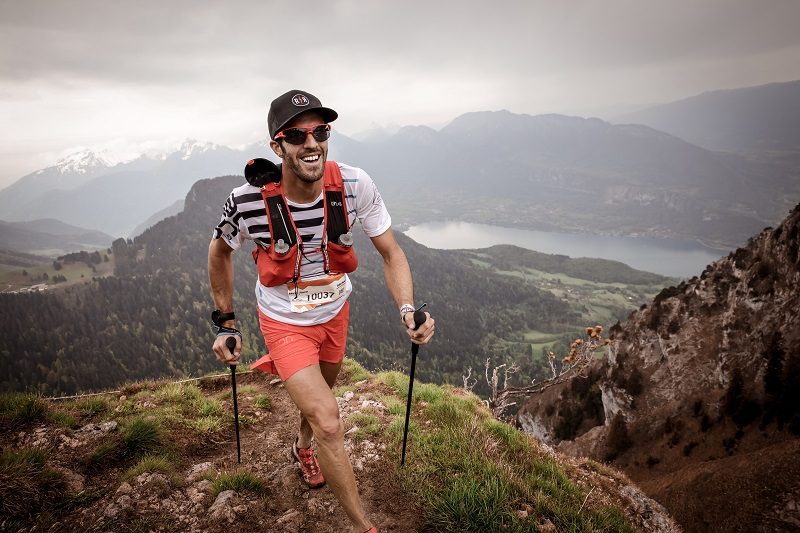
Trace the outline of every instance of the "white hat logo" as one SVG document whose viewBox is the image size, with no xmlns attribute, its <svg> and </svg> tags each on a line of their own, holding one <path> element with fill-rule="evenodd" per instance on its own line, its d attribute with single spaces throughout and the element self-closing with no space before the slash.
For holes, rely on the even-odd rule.
<svg viewBox="0 0 800 533">
<path fill-rule="evenodd" d="M 292 102 L 295 106 L 302 107 L 309 105 L 309 100 L 305 95 L 301 94 L 297 94 L 292 97 Z"/>
</svg>

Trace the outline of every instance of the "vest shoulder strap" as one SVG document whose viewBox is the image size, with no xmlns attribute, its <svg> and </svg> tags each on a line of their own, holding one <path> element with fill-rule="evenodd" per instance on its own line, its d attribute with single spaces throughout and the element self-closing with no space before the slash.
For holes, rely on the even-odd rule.
<svg viewBox="0 0 800 533">
<path fill-rule="evenodd" d="M 326 165 L 324 177 L 326 220 L 326 232 L 328 242 L 338 243 L 341 235 L 349 232 L 346 197 L 341 172 L 337 163 L 333 161 L 327 161 Z"/>
</svg>

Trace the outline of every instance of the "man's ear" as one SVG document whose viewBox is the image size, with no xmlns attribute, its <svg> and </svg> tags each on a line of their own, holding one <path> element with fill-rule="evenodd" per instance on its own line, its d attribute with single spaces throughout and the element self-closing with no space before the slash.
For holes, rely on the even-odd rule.
<svg viewBox="0 0 800 533">
<path fill-rule="evenodd" d="M 280 158 L 282 159 L 283 157 L 283 152 L 281 144 L 277 141 L 271 140 L 270 142 L 270 146 L 275 154 Z"/>
</svg>

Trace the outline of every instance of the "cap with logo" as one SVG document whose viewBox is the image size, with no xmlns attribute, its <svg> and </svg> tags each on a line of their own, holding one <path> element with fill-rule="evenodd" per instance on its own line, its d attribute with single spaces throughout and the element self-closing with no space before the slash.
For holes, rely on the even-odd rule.
<svg viewBox="0 0 800 533">
<path fill-rule="evenodd" d="M 326 123 L 332 122 L 338 118 L 338 113 L 332 109 L 323 106 L 318 98 L 307 92 L 299 90 L 290 90 L 272 101 L 268 115 L 268 128 L 270 137 L 274 139 L 275 135 L 281 131 L 289 122 L 302 113 L 309 111 L 314 111 L 320 114 Z"/>
</svg>

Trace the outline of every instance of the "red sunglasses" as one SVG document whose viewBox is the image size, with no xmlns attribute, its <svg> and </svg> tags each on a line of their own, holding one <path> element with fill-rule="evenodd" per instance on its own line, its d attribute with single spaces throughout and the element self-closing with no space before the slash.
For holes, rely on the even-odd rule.
<svg viewBox="0 0 800 533">
<path fill-rule="evenodd" d="M 283 130 L 275 135 L 274 139 L 277 140 L 282 138 L 288 143 L 294 145 L 300 145 L 305 143 L 308 134 L 312 135 L 315 141 L 320 143 L 329 140 L 331 128 L 330 124 L 322 124 L 308 128 L 304 128 L 294 127 Z"/>
</svg>

